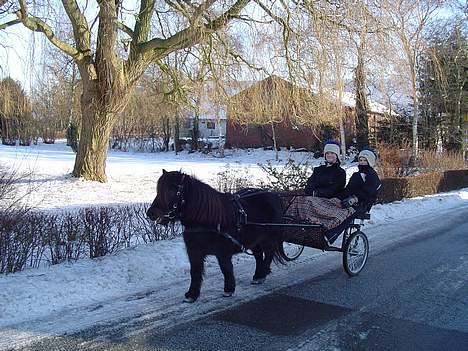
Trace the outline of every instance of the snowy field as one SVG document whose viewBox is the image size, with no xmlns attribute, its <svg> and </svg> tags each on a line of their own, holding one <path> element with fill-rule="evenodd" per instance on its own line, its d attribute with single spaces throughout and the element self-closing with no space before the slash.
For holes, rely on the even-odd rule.
<svg viewBox="0 0 468 351">
<path fill-rule="evenodd" d="M 156 182 L 161 173 L 163 168 L 169 171 L 180 170 L 196 176 L 200 180 L 210 183 L 214 181 L 217 173 L 226 170 L 226 166 L 255 181 L 260 180 L 265 174 L 257 164 L 261 163 L 265 164 L 269 160 L 274 160 L 275 156 L 274 151 L 264 151 L 260 149 L 246 150 L 225 150 L 226 158 L 218 158 L 210 154 L 194 153 L 190 154 L 185 151 L 176 156 L 174 152 L 142 153 L 109 152 L 106 171 L 109 181 L 105 184 L 83 181 L 69 176 L 73 169 L 75 155 L 62 139 L 51 145 L 42 144 L 25 147 L 9 147 L 0 145 L 0 163 L 22 172 L 28 172 L 34 174 L 31 182 L 26 182 L 20 186 L 24 192 L 31 192 L 27 201 L 35 207 L 44 208 L 59 208 L 114 203 L 151 202 L 155 196 Z M 313 159 L 310 153 L 281 151 L 279 155 L 284 164 L 289 157 L 299 162 L 308 160 L 310 164 L 317 165 L 322 161 Z"/>
<path fill-rule="evenodd" d="M 325 253 L 307 248 L 298 260 L 285 266 L 273 266 L 273 273 L 264 285 L 252 287 L 249 283 L 255 261 L 248 255 L 237 255 L 233 263 L 239 285 L 233 298 L 222 298 L 222 276 L 214 259 L 208 259 L 205 281 L 200 300 L 194 305 L 182 304 L 183 295 L 189 283 L 189 267 L 183 243 L 180 239 L 144 245 L 94 260 L 89 259 L 31 270 L 0 277 L 0 349 L 27 343 L 47 336 L 68 333 L 99 324 L 105 329 L 105 322 L 123 320 L 129 331 L 138 320 L 150 320 L 153 328 L 171 327 L 181 319 L 186 321 L 260 296 L 283 287 L 340 267 L 341 259 L 337 253 Z M 34 175 L 34 192 L 29 200 L 44 209 L 49 209 L 97 204 L 151 201 L 154 196 L 156 181 L 162 169 L 186 171 L 208 181 L 227 164 L 240 170 L 247 169 L 251 177 L 262 178 L 262 172 L 256 164 L 274 158 L 273 152 L 233 152 L 223 159 L 201 154 L 183 154 L 176 156 L 172 153 L 146 154 L 110 152 L 107 173 L 110 181 L 106 184 L 77 180 L 68 176 L 73 166 L 74 154 L 62 142 L 57 145 L 41 145 L 29 148 L 0 146 L 0 163 L 23 170 L 32 170 Z M 393 243 L 404 240 L 416 234 L 415 227 L 429 225 L 428 219 L 443 220 L 444 214 L 468 205 L 468 188 L 453 192 L 406 200 L 384 205 L 376 205 L 372 211 L 372 220 L 363 228 L 369 238 L 371 249 L 370 258 Z M 301 160 L 308 154 L 294 153 L 292 157 Z M 288 153 L 282 152 L 281 157 L 287 159 Z"/>
</svg>

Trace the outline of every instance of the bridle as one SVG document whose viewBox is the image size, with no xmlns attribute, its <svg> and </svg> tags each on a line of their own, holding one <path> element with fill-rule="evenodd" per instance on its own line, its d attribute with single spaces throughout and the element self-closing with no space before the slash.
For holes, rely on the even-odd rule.
<svg viewBox="0 0 468 351">
<path fill-rule="evenodd" d="M 182 210 L 182 208 L 185 204 L 185 199 L 183 195 L 185 175 L 183 173 L 180 184 L 178 185 L 178 189 L 176 195 L 176 199 L 172 207 L 167 213 L 162 216 L 162 218 L 168 219 L 169 221 L 173 221 L 177 220 L 181 218 Z"/>
</svg>

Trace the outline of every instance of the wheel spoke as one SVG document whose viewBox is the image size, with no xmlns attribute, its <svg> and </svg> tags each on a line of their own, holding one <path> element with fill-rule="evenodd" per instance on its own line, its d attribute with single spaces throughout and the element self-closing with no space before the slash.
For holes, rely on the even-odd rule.
<svg viewBox="0 0 468 351">
<path fill-rule="evenodd" d="M 366 263 L 368 247 L 367 248 L 367 243 L 364 236 L 358 234 L 352 238 L 353 239 L 349 243 L 346 255 L 347 255 L 347 262 L 348 268 L 351 273 L 356 274 L 360 272 Z"/>
<path fill-rule="evenodd" d="M 288 260 L 294 260 L 300 256 L 303 250 L 303 246 L 295 244 L 284 242 L 283 245 L 283 251 Z"/>
</svg>

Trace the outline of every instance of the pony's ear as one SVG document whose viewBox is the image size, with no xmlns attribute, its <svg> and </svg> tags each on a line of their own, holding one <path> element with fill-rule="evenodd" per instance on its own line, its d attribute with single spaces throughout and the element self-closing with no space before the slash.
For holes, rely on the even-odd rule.
<svg viewBox="0 0 468 351">
<path fill-rule="evenodd" d="M 164 169 L 162 169 L 163 175 L 167 173 L 169 173 Z"/>
</svg>

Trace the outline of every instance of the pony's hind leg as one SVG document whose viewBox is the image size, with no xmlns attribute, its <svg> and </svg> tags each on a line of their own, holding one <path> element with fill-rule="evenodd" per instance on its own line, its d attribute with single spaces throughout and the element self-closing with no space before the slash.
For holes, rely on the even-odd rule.
<svg viewBox="0 0 468 351">
<path fill-rule="evenodd" d="M 197 251 L 187 249 L 187 251 L 190 264 L 190 270 L 191 280 L 189 290 L 185 293 L 185 297 L 184 302 L 192 303 L 196 301 L 200 295 L 200 291 L 203 278 L 204 264 L 204 260 L 205 256 Z"/>
<path fill-rule="evenodd" d="M 236 284 L 233 269 L 232 260 L 232 256 L 228 255 L 226 256 L 220 255 L 216 255 L 217 260 L 221 270 L 224 276 L 224 292 L 223 296 L 230 297 L 234 293 Z"/>
<path fill-rule="evenodd" d="M 273 258 L 274 254 L 268 251 L 264 251 L 260 249 L 254 251 L 254 255 L 256 262 L 256 268 L 255 273 L 251 282 L 253 284 L 261 284 L 265 281 L 267 276 L 271 273 L 271 265 Z"/>
<path fill-rule="evenodd" d="M 264 254 L 262 250 L 260 249 L 254 249 L 253 252 L 255 259 L 256 263 L 256 267 L 254 275 L 252 279 L 251 284 L 262 284 L 265 280 L 267 273 L 265 273 L 264 264 Z"/>
</svg>

